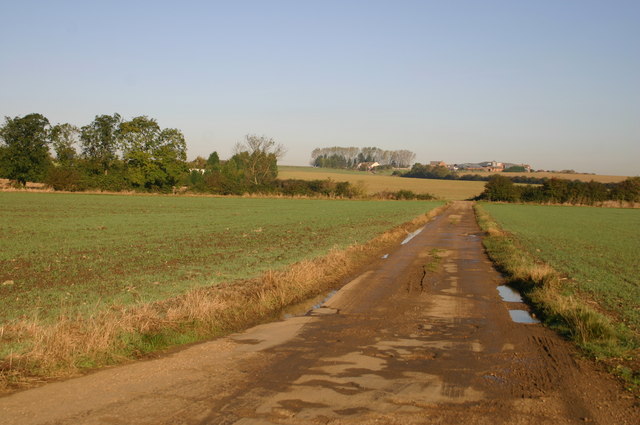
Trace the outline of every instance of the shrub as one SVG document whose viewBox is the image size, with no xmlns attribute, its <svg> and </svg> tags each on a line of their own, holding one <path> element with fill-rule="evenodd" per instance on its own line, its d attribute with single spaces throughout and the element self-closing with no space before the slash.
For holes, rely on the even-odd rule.
<svg viewBox="0 0 640 425">
<path fill-rule="evenodd" d="M 45 183 L 55 190 L 75 191 L 86 190 L 86 184 L 81 173 L 76 168 L 61 166 L 59 167 L 52 167 L 49 169 L 45 178 Z"/>
</svg>

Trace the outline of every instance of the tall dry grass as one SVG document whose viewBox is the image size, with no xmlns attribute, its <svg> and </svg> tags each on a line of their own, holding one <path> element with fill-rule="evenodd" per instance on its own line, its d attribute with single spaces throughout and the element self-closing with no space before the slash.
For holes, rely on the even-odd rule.
<svg viewBox="0 0 640 425">
<path fill-rule="evenodd" d="M 394 244 L 441 212 L 446 205 L 396 227 L 365 244 L 354 245 L 342 250 L 334 249 L 323 257 L 299 262 L 282 270 L 270 270 L 255 279 L 218 285 L 213 287 L 195 289 L 181 296 L 154 303 L 142 303 L 128 307 L 114 305 L 109 309 L 88 317 L 80 315 L 73 317 L 63 314 L 53 323 L 46 323 L 36 317 L 11 322 L 0 326 L 0 345 L 15 347 L 0 359 L 0 391 L 6 392 L 55 378 L 71 376 L 90 368 L 119 363 L 171 346 L 202 340 L 230 333 L 276 317 L 287 306 L 298 303 L 332 289 L 373 257 Z"/>
</svg>

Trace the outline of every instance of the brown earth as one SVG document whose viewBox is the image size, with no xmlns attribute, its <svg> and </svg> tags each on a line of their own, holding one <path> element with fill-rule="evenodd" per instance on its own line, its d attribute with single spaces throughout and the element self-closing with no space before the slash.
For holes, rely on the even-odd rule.
<svg viewBox="0 0 640 425">
<path fill-rule="evenodd" d="M 504 282 L 484 254 L 470 204 L 461 201 L 426 226 L 422 233 L 381 259 L 310 314 L 252 328 L 246 332 L 184 349 L 157 359 L 104 370 L 97 373 L 0 398 L 0 423 L 5 424 L 394 424 L 640 424 L 640 408 L 634 398 L 622 390 L 620 384 L 586 360 L 579 358 L 570 344 L 540 325 L 512 323 L 508 309 L 527 309 L 523 304 L 502 302 L 495 288 Z"/>
</svg>

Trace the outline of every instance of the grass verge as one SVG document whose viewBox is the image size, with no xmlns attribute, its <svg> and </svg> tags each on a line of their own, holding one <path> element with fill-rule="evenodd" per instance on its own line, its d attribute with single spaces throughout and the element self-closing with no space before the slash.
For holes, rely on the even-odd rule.
<svg viewBox="0 0 640 425">
<path fill-rule="evenodd" d="M 301 302 L 335 287 L 355 270 L 404 238 L 409 233 L 425 223 L 444 209 L 445 205 L 398 226 L 363 244 L 355 244 L 341 250 L 335 249 L 322 257 L 302 261 L 280 270 L 268 270 L 257 278 L 195 289 L 167 300 L 123 306 L 116 306 L 91 316 L 62 314 L 53 322 L 35 319 L 13 321 L 0 327 L 0 341 L 12 347 L 23 347 L 4 355 L 0 365 L 0 393 L 36 385 L 54 378 L 68 377 L 96 367 L 126 362 L 174 346 L 200 341 L 228 334 L 276 318 L 285 307 Z"/>
<path fill-rule="evenodd" d="M 612 372 L 623 379 L 628 389 L 640 397 L 640 369 L 638 360 L 640 352 L 640 342 L 638 336 L 624 324 L 597 306 L 592 306 L 589 299 L 576 292 L 562 282 L 566 280 L 550 266 L 540 261 L 520 243 L 516 237 L 504 231 L 479 204 L 474 206 L 479 225 L 486 233 L 483 242 L 489 256 L 506 276 L 510 285 L 518 288 L 534 308 L 545 324 L 571 340 L 587 355 L 607 365 Z"/>
</svg>

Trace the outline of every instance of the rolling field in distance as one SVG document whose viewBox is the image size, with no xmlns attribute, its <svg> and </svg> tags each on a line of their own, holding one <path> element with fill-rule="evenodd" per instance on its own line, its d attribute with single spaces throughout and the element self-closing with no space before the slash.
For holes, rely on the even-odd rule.
<svg viewBox="0 0 640 425">
<path fill-rule="evenodd" d="M 482 207 L 507 231 L 515 235 L 528 250 L 560 272 L 575 280 L 576 289 L 587 293 L 603 307 L 615 314 L 637 332 L 640 328 L 640 263 L 637 256 L 640 251 L 640 210 L 634 209 L 498 204 L 483 204 Z"/>
<path fill-rule="evenodd" d="M 54 318 L 62 312 L 93 313 L 107 306 L 156 301 L 181 294 L 192 288 L 253 277 L 266 270 L 280 268 L 300 260 L 325 254 L 332 248 L 366 242 L 385 230 L 418 216 L 441 204 L 437 202 L 306 200 L 275 199 L 30 193 L 0 192 L 0 322 L 30 316 L 36 311 L 41 319 Z"/>
<path fill-rule="evenodd" d="M 483 191 L 485 182 L 479 181 L 457 181 L 426 179 L 407 178 L 359 171 L 328 169 L 308 167 L 295 167 L 279 166 L 278 178 L 283 179 L 322 180 L 329 178 L 336 181 L 347 181 L 353 184 L 363 184 L 367 193 L 372 194 L 383 191 L 411 190 L 415 193 L 429 193 L 441 199 L 454 200 L 468 199 L 477 196 Z"/>
<path fill-rule="evenodd" d="M 578 173 L 565 173 L 543 172 L 510 172 L 504 173 L 500 172 L 496 173 L 486 172 L 475 172 L 468 172 L 470 173 L 462 172 L 457 172 L 460 174 L 477 174 L 483 176 L 489 176 L 495 174 L 500 174 L 504 176 L 519 176 L 539 178 L 553 178 L 569 180 L 577 180 L 585 182 L 594 181 L 602 183 L 613 183 L 620 182 L 628 178 L 627 176 L 602 175 Z"/>
</svg>

